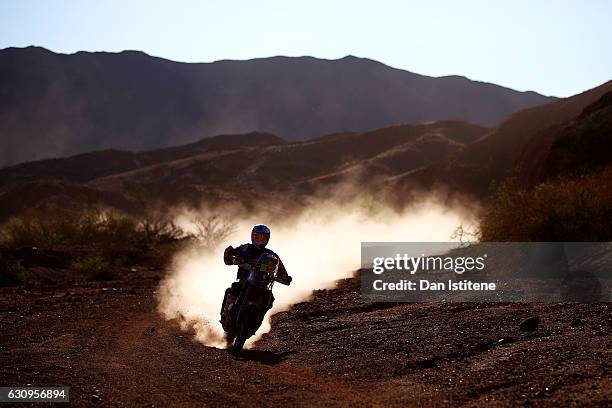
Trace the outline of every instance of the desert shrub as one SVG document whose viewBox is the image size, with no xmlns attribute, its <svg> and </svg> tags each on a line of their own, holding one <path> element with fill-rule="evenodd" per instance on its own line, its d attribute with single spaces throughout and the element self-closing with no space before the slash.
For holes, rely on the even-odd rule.
<svg viewBox="0 0 612 408">
<path fill-rule="evenodd" d="M 235 230 L 235 225 L 229 221 L 218 216 L 214 215 L 206 218 L 196 218 L 194 222 L 196 231 L 192 234 L 191 238 L 195 240 L 201 248 L 211 249 L 230 236 Z"/>
<path fill-rule="evenodd" d="M 514 179 L 510 179 L 503 183 L 485 206 L 480 226 L 480 236 L 483 241 L 607 241 L 612 239 L 612 170 L 608 169 L 599 173 L 566 179 L 559 179 L 542 183 L 532 188 L 524 188 Z"/>
<path fill-rule="evenodd" d="M 472 226 L 466 226 L 462 223 L 457 227 L 449 237 L 451 240 L 459 242 L 461 247 L 466 247 L 475 242 L 480 241 L 480 231 L 476 227 Z"/>
<path fill-rule="evenodd" d="M 174 224 L 173 220 L 172 220 L 162 215 L 157 214 L 139 220 L 137 227 L 142 234 L 145 242 L 148 244 L 164 242 L 171 242 L 179 240 L 187 236 L 183 230 Z"/>
<path fill-rule="evenodd" d="M 114 242 L 123 243 L 129 239 L 135 228 L 135 223 L 127 217 L 97 208 L 75 210 L 56 207 L 48 207 L 28 211 L 20 217 L 9 221 L 3 228 L 3 237 L 6 243 L 12 246 L 34 246 L 44 248 L 63 246 L 83 245 L 92 242 Z"/>
<path fill-rule="evenodd" d="M 37 209 L 26 212 L 23 216 L 8 223 L 3 229 L 3 237 L 7 244 L 14 246 L 29 246 L 48 247 L 70 243 L 77 234 L 79 230 L 79 226 L 67 212 L 57 208 L 48 208 L 44 210 Z"/>
<path fill-rule="evenodd" d="M 122 247 L 138 243 L 148 244 L 153 242 L 172 241 L 180 238 L 185 234 L 170 219 L 157 215 L 149 215 L 139 218 L 100 208 L 66 209 L 54 207 L 49 207 L 44 209 L 30 210 L 20 217 L 12 220 L 3 228 L 3 236 L 6 243 L 12 246 L 34 246 L 44 248 L 61 246 L 104 245 Z"/>
<path fill-rule="evenodd" d="M 0 285 L 4 285 L 19 284 L 24 282 L 30 274 L 30 271 L 22 265 L 22 261 L 0 251 Z"/>
<path fill-rule="evenodd" d="M 36 247 L 46 249 L 67 249 L 71 251 L 75 249 L 85 253 L 95 252 L 100 257 L 84 258 L 75 263 L 75 268 L 94 275 L 105 275 L 100 269 L 110 262 L 113 266 L 116 260 L 123 256 L 125 265 L 134 260 L 163 264 L 172 258 L 175 252 L 187 244 L 195 244 L 201 247 L 210 249 L 229 236 L 234 230 L 234 225 L 229 221 L 215 215 L 193 220 L 194 231 L 187 233 L 177 226 L 170 217 L 162 213 L 149 213 L 136 217 L 110 210 L 95 207 L 69 208 L 48 207 L 44 209 L 30 210 L 20 217 L 12 220 L 2 228 L 2 241 L 7 245 L 13 247 Z"/>
<path fill-rule="evenodd" d="M 78 259 L 73 262 L 72 267 L 76 271 L 81 273 L 92 279 L 101 281 L 112 280 L 116 278 L 115 267 L 112 262 L 99 255 L 90 255 Z"/>
<path fill-rule="evenodd" d="M 178 251 L 185 247 L 187 240 L 180 240 L 169 242 L 154 242 L 150 244 L 147 248 L 147 260 L 151 263 L 155 265 L 166 265 Z"/>
</svg>

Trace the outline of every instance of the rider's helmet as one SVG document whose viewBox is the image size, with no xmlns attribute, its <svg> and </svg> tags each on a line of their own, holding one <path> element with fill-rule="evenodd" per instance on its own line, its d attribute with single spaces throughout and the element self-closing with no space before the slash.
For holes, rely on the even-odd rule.
<svg viewBox="0 0 612 408">
<path fill-rule="evenodd" d="M 270 230 L 267 226 L 262 224 L 258 224 L 253 227 L 251 234 L 251 238 L 252 244 L 256 246 L 258 249 L 262 249 L 266 246 L 269 241 L 270 237 Z"/>
</svg>

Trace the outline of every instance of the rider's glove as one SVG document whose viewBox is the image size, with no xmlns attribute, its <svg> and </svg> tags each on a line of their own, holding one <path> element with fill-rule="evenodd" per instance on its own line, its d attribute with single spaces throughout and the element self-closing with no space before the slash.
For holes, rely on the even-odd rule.
<svg viewBox="0 0 612 408">
<path fill-rule="evenodd" d="M 233 258 L 231 254 L 232 253 L 234 249 L 232 246 L 229 246 L 225 249 L 223 258 L 226 265 L 232 265 L 233 263 Z"/>
<path fill-rule="evenodd" d="M 291 283 L 292 279 L 289 275 L 286 275 L 278 274 L 276 279 L 277 281 L 286 285 L 288 285 Z"/>
</svg>

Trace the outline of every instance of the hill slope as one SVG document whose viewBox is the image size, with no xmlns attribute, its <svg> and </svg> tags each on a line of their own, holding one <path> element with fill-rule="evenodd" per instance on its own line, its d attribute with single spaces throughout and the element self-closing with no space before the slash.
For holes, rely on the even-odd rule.
<svg viewBox="0 0 612 408">
<path fill-rule="evenodd" d="M 550 132 L 555 133 L 561 128 L 579 117 L 585 109 L 596 102 L 605 94 L 612 91 L 612 80 L 606 83 L 577 95 L 515 113 L 490 130 L 478 140 L 468 146 L 455 157 L 445 162 L 437 162 L 406 176 L 409 180 L 402 179 L 397 182 L 404 185 L 410 181 L 426 185 L 443 182 L 460 191 L 471 193 L 479 197 L 486 197 L 490 192 L 491 182 L 498 182 L 511 175 L 520 161 L 524 151 L 530 143 L 540 138 L 542 133 Z"/>
<path fill-rule="evenodd" d="M 590 105 L 574 120 L 564 124 L 552 127 L 532 138 L 525 148 L 518 163 L 519 175 L 521 180 L 531 184 L 556 177 L 588 173 L 599 169 L 612 163 L 612 90 L 605 94 L 596 102 Z"/>
<path fill-rule="evenodd" d="M 392 68 L 372 60 L 350 57 L 334 60 L 325 60 L 308 57 L 277 57 L 244 61 L 223 61 L 199 64 L 179 63 L 149 56 L 141 52 L 56 54 L 41 48 L 30 47 L 23 49 L 10 48 L 0 51 L 0 166 L 51 157 L 64 156 L 108 148 L 142 150 L 188 143 L 209 135 L 258 131 L 271 132 L 289 140 L 309 138 L 340 131 L 362 131 L 399 123 L 458 118 L 489 126 L 513 112 L 554 100 L 532 92 L 521 92 L 456 76 L 434 78 Z"/>
<path fill-rule="evenodd" d="M 281 203 L 286 197 L 295 208 L 297 198 L 314 193 L 327 186 L 346 180 L 359 182 L 363 193 L 369 188 L 378 187 L 388 179 L 452 157 L 486 133 L 487 128 L 461 121 L 442 121 L 425 124 L 395 126 L 361 133 L 342 133 L 302 142 L 289 143 L 269 134 L 228 135 L 205 139 L 193 144 L 139 153 L 113 150 L 94 152 L 63 159 L 44 160 L 0 169 L 0 221 L 25 209 L 55 200 L 78 199 L 87 202 L 100 202 L 132 211 L 137 205 L 133 201 L 149 202 L 158 200 L 167 205 L 180 204 L 199 206 L 203 203 L 252 200 L 274 194 L 274 202 Z"/>
</svg>

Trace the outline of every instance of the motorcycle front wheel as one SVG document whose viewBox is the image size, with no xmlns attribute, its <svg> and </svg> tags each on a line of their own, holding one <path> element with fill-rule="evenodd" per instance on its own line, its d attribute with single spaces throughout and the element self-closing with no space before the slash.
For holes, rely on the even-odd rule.
<svg viewBox="0 0 612 408">
<path fill-rule="evenodd" d="M 234 342 L 233 349 L 236 352 L 241 352 L 247 339 L 244 336 L 240 335 L 241 336 L 237 336 Z"/>
<path fill-rule="evenodd" d="M 233 346 L 235 339 L 236 335 L 235 334 L 226 332 L 225 335 L 226 348 L 230 348 Z"/>
</svg>

